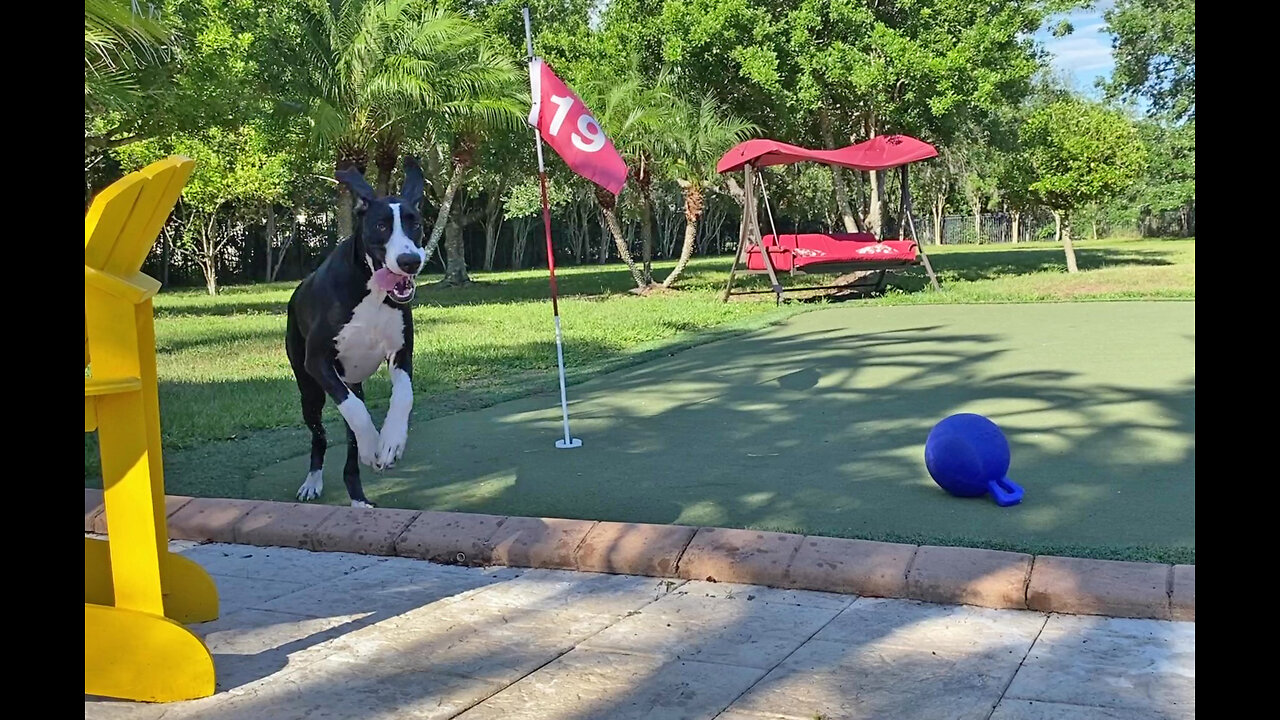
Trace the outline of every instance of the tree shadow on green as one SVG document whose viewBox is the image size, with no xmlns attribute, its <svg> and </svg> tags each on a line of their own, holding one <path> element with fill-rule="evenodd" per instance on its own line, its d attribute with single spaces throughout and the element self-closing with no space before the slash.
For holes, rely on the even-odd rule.
<svg viewBox="0 0 1280 720">
<path fill-rule="evenodd" d="M 988 367 L 1007 351 L 999 334 L 956 333 L 940 326 L 923 326 L 887 333 L 853 334 L 824 331 L 785 337 L 757 335 L 682 354 L 591 382 L 574 391 L 574 431 L 587 442 L 582 450 L 559 451 L 551 447 L 560 430 L 553 396 L 541 396 L 433 423 L 417 423 L 402 465 L 365 483 L 371 497 L 385 505 L 519 515 L 774 529 L 814 534 L 964 544 L 1109 557 L 1194 559 L 1194 379 L 1162 390 L 1084 381 L 1078 372 L 1023 370 L 993 374 Z M 934 422 L 961 410 L 987 413 L 1005 428 L 1013 447 L 1013 477 L 1027 488 L 1028 498 L 1020 507 L 1002 510 L 988 500 L 953 499 L 931 483 L 923 469 L 922 444 Z M 304 458 L 287 460 L 288 473 L 265 470 L 257 477 L 280 490 L 301 481 Z"/>
</svg>

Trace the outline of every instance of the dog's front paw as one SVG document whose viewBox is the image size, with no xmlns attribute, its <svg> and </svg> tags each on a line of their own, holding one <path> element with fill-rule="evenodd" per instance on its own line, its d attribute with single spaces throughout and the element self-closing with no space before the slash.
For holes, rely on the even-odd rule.
<svg viewBox="0 0 1280 720">
<path fill-rule="evenodd" d="M 407 440 L 407 428 L 405 424 L 397 423 L 388 423 L 383 429 L 380 435 L 377 459 L 383 469 L 390 469 L 402 457 Z"/>
<path fill-rule="evenodd" d="M 378 435 L 374 434 L 365 437 L 357 436 L 357 450 L 360 463 L 371 467 L 380 471 L 381 467 L 378 461 L 378 450 L 379 440 Z"/>
<path fill-rule="evenodd" d="M 357 456 L 360 463 L 380 470 L 377 454 L 379 446 L 379 433 L 362 401 L 353 394 L 339 404 L 339 409 L 347 423 L 356 441 Z"/>
</svg>

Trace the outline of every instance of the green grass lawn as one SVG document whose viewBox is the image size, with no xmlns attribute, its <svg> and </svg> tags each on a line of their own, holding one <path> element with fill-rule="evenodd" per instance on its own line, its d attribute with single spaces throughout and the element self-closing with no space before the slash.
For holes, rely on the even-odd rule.
<svg viewBox="0 0 1280 720">
<path fill-rule="evenodd" d="M 162 293 L 155 302 L 162 419 L 170 488 L 187 472 L 224 481 L 192 483 L 205 495 L 234 495 L 255 467 L 294 455 L 301 432 L 296 389 L 283 351 L 284 313 L 293 282 L 227 288 L 216 298 L 194 290 Z M 555 359 L 545 269 L 475 275 L 479 284 L 460 290 L 420 289 L 415 309 L 415 423 L 555 388 Z M 628 293 L 629 276 L 621 265 L 569 267 L 560 271 L 567 361 L 573 382 L 775 322 L 823 305 L 821 300 L 776 307 L 768 295 L 718 302 L 730 258 L 695 259 L 679 291 L 640 298 Z M 860 306 L 930 303 L 985 303 L 1136 299 L 1194 299 L 1194 240 L 1110 240 L 1078 243 L 1080 274 L 1067 275 L 1060 246 L 1041 244 L 928 248 L 945 288 L 940 292 L 926 290 L 922 271 L 897 277 L 884 297 L 857 301 Z M 384 408 L 389 390 L 382 372 L 367 384 L 371 408 Z M 95 484 L 96 452 L 86 436 L 86 483 Z M 337 411 L 326 409 L 332 439 L 342 439 Z M 658 262 L 656 275 L 661 278 L 672 264 Z M 796 278 L 795 286 L 825 278 Z"/>
<path fill-rule="evenodd" d="M 178 449 L 236 437 L 251 431 L 299 424 L 296 390 L 283 348 L 286 303 L 296 282 L 227 287 L 217 298 L 196 290 L 161 293 L 156 302 L 158 356 L 165 449 Z M 480 283 L 466 289 L 420 291 L 414 312 L 416 336 L 414 386 L 420 400 L 417 415 L 437 415 L 487 405 L 499 399 L 554 387 L 555 363 L 545 269 L 476 275 Z M 1194 241 L 1110 241 L 1080 244 L 1079 261 L 1085 272 L 1067 275 L 1060 247 L 1041 245 L 1003 246 L 946 246 L 929 250 L 945 287 L 942 292 L 925 291 L 922 271 L 898 277 L 887 296 L 858 302 L 869 304 L 1009 302 L 1097 299 L 1194 298 Z M 714 258 L 694 261 L 680 292 L 641 298 L 629 294 L 630 277 L 622 266 L 565 267 L 560 273 L 567 366 L 580 379 L 623 364 L 777 320 L 814 307 L 803 303 L 776 308 L 770 296 L 747 296 L 726 304 L 718 301 L 730 259 Z M 383 372 L 368 383 L 372 404 L 379 407 L 389 392 Z M 657 277 L 663 277 L 672 263 L 658 263 Z M 821 276 L 806 276 L 793 284 L 816 283 Z"/>
</svg>

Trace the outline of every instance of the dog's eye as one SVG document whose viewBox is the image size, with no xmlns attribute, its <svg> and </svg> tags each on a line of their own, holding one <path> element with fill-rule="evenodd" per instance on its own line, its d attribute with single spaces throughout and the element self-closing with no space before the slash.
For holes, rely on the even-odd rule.
<svg viewBox="0 0 1280 720">
<path fill-rule="evenodd" d="M 377 228 L 381 231 L 388 231 L 389 227 L 385 221 L 382 221 L 377 224 Z"/>
</svg>

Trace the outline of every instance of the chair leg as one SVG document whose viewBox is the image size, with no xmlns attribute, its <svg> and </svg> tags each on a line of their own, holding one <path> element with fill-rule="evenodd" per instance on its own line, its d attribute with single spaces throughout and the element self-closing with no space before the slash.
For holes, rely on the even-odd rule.
<svg viewBox="0 0 1280 720">
<path fill-rule="evenodd" d="M 157 545 L 154 508 L 153 487 L 151 481 L 142 393 L 130 392 L 98 398 L 97 404 L 100 420 L 99 433 L 104 494 L 104 511 L 111 538 L 109 549 L 112 571 L 115 606 L 160 616 L 164 614 L 159 566 L 161 549 Z"/>
<path fill-rule="evenodd" d="M 216 689 L 212 656 L 201 640 L 180 624 L 165 616 L 164 577 L 170 575 L 169 587 L 179 589 L 170 605 L 176 615 L 201 617 L 216 613 L 216 594 L 206 573 L 185 558 L 171 562 L 168 550 L 158 546 L 155 491 L 151 477 L 143 392 L 129 392 L 97 398 L 106 519 L 111 539 L 108 543 L 86 538 L 86 595 L 96 602 L 85 602 L 85 693 L 152 702 L 174 701 L 210 696 Z M 110 587 L 111 605 L 97 603 Z"/>
<path fill-rule="evenodd" d="M 161 429 L 158 401 L 158 382 L 155 351 L 154 313 L 152 301 L 148 299 L 135 307 L 135 320 L 137 335 L 139 366 L 148 445 L 148 461 L 152 492 L 151 496 L 157 547 L 163 552 L 167 550 L 168 541 L 167 526 L 167 509 L 165 501 Z"/>
<path fill-rule="evenodd" d="M 182 625 L 164 617 L 122 608 L 85 603 L 85 693 L 139 701 L 164 702 L 193 699 L 212 695 L 216 688 L 212 656 L 202 641 Z"/>
<path fill-rule="evenodd" d="M 166 549 L 159 554 L 164 616 L 183 624 L 212 621 L 219 616 L 219 601 L 214 581 L 202 567 L 184 556 L 172 553 Z M 85 603 L 113 606 L 115 602 L 111 571 L 109 540 L 85 538 Z"/>
</svg>

